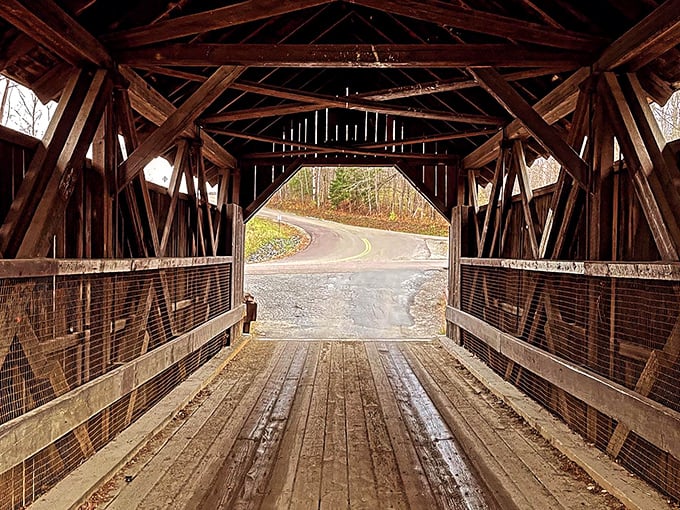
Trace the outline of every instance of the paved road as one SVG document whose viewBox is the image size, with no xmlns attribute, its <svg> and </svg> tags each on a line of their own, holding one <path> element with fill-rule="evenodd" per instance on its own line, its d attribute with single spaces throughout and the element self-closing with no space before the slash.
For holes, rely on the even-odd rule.
<svg viewBox="0 0 680 510">
<path fill-rule="evenodd" d="M 266 210 L 262 214 L 273 219 L 281 214 L 282 221 L 302 228 L 311 236 L 308 249 L 283 260 L 246 265 L 246 288 L 259 301 L 258 320 L 252 329 L 261 338 L 294 339 L 372 339 L 377 340 L 407 338 L 429 339 L 442 331 L 444 293 L 446 282 L 447 242 L 446 238 L 399 233 L 345 225 Z"/>
</svg>

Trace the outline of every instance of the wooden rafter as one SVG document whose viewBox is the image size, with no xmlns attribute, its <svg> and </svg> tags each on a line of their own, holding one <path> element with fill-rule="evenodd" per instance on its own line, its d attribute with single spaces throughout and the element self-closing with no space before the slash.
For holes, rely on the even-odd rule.
<svg viewBox="0 0 680 510">
<path fill-rule="evenodd" d="M 148 137 L 144 141 L 119 167 L 119 188 L 123 187 L 142 171 L 145 165 L 153 158 L 173 143 L 174 139 L 199 117 L 204 110 L 245 70 L 241 67 L 222 66 L 212 76 L 197 89 L 195 93 L 167 118 L 163 124 Z"/>
<path fill-rule="evenodd" d="M 248 0 L 236 4 L 167 20 L 148 26 L 140 27 L 107 35 L 102 38 L 106 44 L 112 47 L 128 47 L 143 46 L 191 35 L 197 34 L 281 15 L 300 10 L 325 4 L 331 0 Z"/>
<path fill-rule="evenodd" d="M 177 44 L 120 51 L 114 55 L 120 63 L 131 65 L 204 66 L 228 65 L 262 67 L 380 68 L 414 68 L 487 67 L 545 67 L 566 66 L 577 67 L 591 60 L 587 54 L 571 51 L 524 47 L 510 44 L 457 44 L 405 45 L 383 44 L 379 45 L 363 44 L 312 44 L 308 45 L 292 44 L 221 44 L 197 43 L 191 45 Z"/>
<path fill-rule="evenodd" d="M 392 13 L 463 30 L 477 32 L 520 41 L 572 50 L 591 50 L 603 44 L 603 40 L 589 35 L 541 25 L 523 20 L 462 7 L 436 0 L 352 0 L 353 3 Z"/>
<path fill-rule="evenodd" d="M 24 0 L 4 0 L 0 12 L 0 16 L 10 23 L 24 32 L 31 38 L 49 50 L 54 52 L 66 61 L 75 66 L 79 67 L 89 63 L 102 67 L 111 67 L 112 61 L 108 53 L 101 43 L 72 18 L 52 0 L 31 0 L 30 4 Z"/>
<path fill-rule="evenodd" d="M 338 98 L 331 96 L 291 90 L 279 87 L 248 82 L 233 83 L 231 88 L 247 92 L 290 100 L 298 101 L 315 105 L 317 110 L 331 107 L 397 116 L 413 118 L 419 118 L 452 122 L 463 122 L 477 124 L 485 124 L 500 125 L 504 119 L 485 115 L 454 113 L 444 112 L 392 105 L 386 105 L 379 102 L 357 99 L 351 96 Z M 258 118 L 262 116 L 261 110 L 254 112 L 252 116 L 248 116 L 249 110 L 230 112 L 226 114 L 207 117 L 202 120 L 209 123 L 224 122 L 249 118 Z M 277 115 L 273 108 L 271 114 Z M 289 108 L 290 104 L 283 107 Z"/>
</svg>

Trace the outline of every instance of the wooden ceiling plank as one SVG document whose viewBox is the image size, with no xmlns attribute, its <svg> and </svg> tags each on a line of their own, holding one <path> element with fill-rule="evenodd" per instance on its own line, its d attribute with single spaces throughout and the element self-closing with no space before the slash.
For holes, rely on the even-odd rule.
<svg viewBox="0 0 680 510">
<path fill-rule="evenodd" d="M 108 68 L 112 66 L 112 61 L 107 51 L 100 42 L 65 12 L 53 0 L 31 0 L 30 5 L 24 0 L 3 0 L 0 16 L 47 49 L 53 52 L 70 64 L 81 67 L 85 64 L 94 64 L 100 67 Z"/>
<path fill-rule="evenodd" d="M 193 44 L 175 44 L 120 51 L 114 55 L 119 63 L 131 65 L 153 65 L 198 67 L 224 65 L 240 65 L 252 67 L 294 67 L 349 68 L 430 68 L 472 67 L 577 67 L 591 61 L 588 53 L 555 49 L 524 47 L 512 44 L 407 44 L 403 45 L 387 44 L 374 45 L 370 44 L 220 44 L 197 43 Z"/>
<path fill-rule="evenodd" d="M 116 48 L 129 48 L 153 44 L 178 38 L 224 28 L 281 15 L 296 11 L 326 4 L 330 0 L 249 0 L 244 2 L 163 21 L 149 26 L 145 26 L 106 35 L 101 38 L 108 46 Z"/>
<path fill-rule="evenodd" d="M 482 86 L 513 115 L 523 123 L 526 128 L 556 159 L 583 189 L 587 189 L 588 165 L 568 143 L 562 138 L 561 134 L 550 125 L 543 118 L 509 83 L 505 81 L 499 73 L 493 69 L 480 69 L 473 71 Z"/>
<path fill-rule="evenodd" d="M 146 164 L 154 157 L 163 152 L 187 127 L 192 125 L 205 109 L 241 75 L 245 68 L 241 67 L 222 66 L 207 80 L 148 137 L 129 156 L 119 167 L 120 180 L 118 184 L 121 189 L 130 182 L 135 176 L 141 172 Z"/>
<path fill-rule="evenodd" d="M 120 66 L 119 70 L 121 74 L 129 83 L 129 89 L 131 104 L 134 110 L 157 126 L 163 124 L 170 115 L 175 112 L 176 107 L 151 86 L 133 70 L 126 66 Z M 201 139 L 204 143 L 203 150 L 205 157 L 217 166 L 223 168 L 235 168 L 237 163 L 235 158 L 206 133 L 201 131 Z M 194 136 L 193 126 L 187 126 L 182 133 L 188 137 Z"/>
<path fill-rule="evenodd" d="M 529 42 L 535 44 L 571 50 L 591 50 L 602 46 L 607 43 L 601 38 L 557 28 L 553 26 L 546 26 L 518 19 L 476 10 L 457 7 L 448 3 L 435 0 L 349 0 L 353 3 L 395 14 L 454 28 L 507 38 L 517 41 Z"/>
</svg>

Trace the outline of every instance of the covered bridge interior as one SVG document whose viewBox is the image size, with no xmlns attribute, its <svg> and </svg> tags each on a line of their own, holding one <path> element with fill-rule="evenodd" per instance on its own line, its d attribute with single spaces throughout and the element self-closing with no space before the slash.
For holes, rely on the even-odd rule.
<svg viewBox="0 0 680 510">
<path fill-rule="evenodd" d="M 42 141 L 0 127 L 0 508 L 17 508 L 32 501 L 102 447 L 219 350 L 237 344 L 242 319 L 244 223 L 303 165 L 395 166 L 451 224 L 447 334 L 586 438 L 674 500 L 680 499 L 680 198 L 679 141 L 665 140 L 651 112 L 650 100 L 663 105 L 680 85 L 680 1 L 408 0 L 195 1 L 4 0 L 0 9 L 0 72 L 58 105 Z M 540 156 L 553 156 L 561 166 L 557 183 L 537 191 L 529 186 L 527 166 Z M 174 170 L 167 189 L 145 182 L 143 168 L 158 155 L 170 160 Z M 491 183 L 489 205 L 478 205 L 478 189 Z M 217 186 L 217 204 L 208 203 L 208 184 Z"/>
</svg>

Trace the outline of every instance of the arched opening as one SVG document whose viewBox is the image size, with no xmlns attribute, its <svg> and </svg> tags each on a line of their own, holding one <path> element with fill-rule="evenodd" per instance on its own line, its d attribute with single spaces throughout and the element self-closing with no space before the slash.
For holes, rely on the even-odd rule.
<svg viewBox="0 0 680 510">
<path fill-rule="evenodd" d="M 245 290 L 255 296 L 259 305 L 258 319 L 251 330 L 260 338 L 279 338 L 369 340 L 426 340 L 444 332 L 448 251 L 448 223 L 420 192 L 394 167 L 326 167 L 306 166 L 296 171 L 267 201 L 246 227 L 246 247 L 250 238 L 261 236 L 268 229 L 274 233 L 258 252 L 246 254 Z M 287 240 L 294 237 L 299 244 L 293 247 Z M 285 225 L 290 225 L 295 230 L 286 232 Z"/>
</svg>

